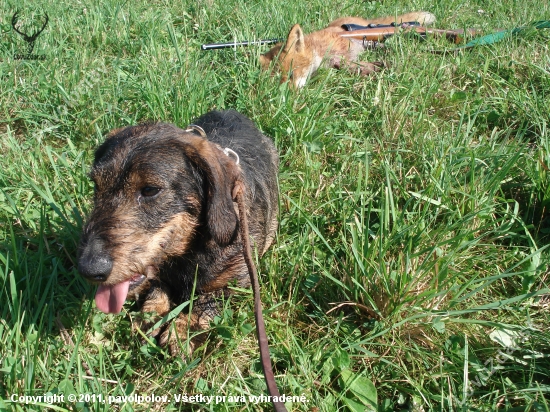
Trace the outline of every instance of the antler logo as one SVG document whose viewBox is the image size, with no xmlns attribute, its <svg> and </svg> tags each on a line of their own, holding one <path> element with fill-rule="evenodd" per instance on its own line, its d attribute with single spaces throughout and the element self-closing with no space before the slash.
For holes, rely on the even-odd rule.
<svg viewBox="0 0 550 412">
<path fill-rule="evenodd" d="M 45 12 L 45 20 L 42 26 L 39 30 L 32 32 L 32 34 L 28 34 L 21 31 L 17 28 L 17 25 L 19 17 L 19 10 L 12 16 L 12 26 L 15 32 L 19 33 L 23 37 L 24 41 L 28 43 L 28 50 L 27 55 L 31 55 L 34 49 L 34 44 L 37 38 L 44 30 L 49 20 L 48 16 Z"/>
</svg>

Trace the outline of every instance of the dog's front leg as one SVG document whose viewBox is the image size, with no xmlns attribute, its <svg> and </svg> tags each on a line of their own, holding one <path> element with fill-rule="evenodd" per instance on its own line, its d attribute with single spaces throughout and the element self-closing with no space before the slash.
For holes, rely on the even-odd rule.
<svg viewBox="0 0 550 412">
<path fill-rule="evenodd" d="M 152 281 L 145 297 L 139 300 L 141 303 L 141 311 L 133 321 L 133 329 L 140 329 L 145 333 L 149 331 L 157 321 L 170 312 L 171 308 L 170 298 L 167 292 L 163 287 L 164 285 L 157 281 Z M 156 338 L 159 335 L 162 328 L 160 327 L 148 333 L 150 337 Z"/>
</svg>

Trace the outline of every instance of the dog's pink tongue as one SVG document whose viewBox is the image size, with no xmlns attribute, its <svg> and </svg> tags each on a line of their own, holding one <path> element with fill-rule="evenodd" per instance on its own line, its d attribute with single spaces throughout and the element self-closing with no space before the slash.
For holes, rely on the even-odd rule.
<svg viewBox="0 0 550 412">
<path fill-rule="evenodd" d="M 98 309 L 105 313 L 119 313 L 126 299 L 129 287 L 129 280 L 115 285 L 100 285 L 97 290 L 95 300 Z"/>
</svg>

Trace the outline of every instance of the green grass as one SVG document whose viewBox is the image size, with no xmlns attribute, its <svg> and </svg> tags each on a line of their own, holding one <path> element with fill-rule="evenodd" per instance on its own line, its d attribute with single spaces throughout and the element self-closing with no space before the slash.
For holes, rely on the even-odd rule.
<svg viewBox="0 0 550 412">
<path fill-rule="evenodd" d="M 300 22 L 307 33 L 342 15 L 376 16 L 422 9 L 434 11 L 440 28 L 511 28 L 550 17 L 548 2 L 507 0 L 500 2 L 443 0 L 434 7 L 428 1 L 340 2 L 311 1 L 302 3 L 224 1 L 170 2 L 166 1 L 38 2 L 6 0 L 0 10 L 0 259 L 0 410 L 43 410 L 43 406 L 10 402 L 11 395 L 78 394 L 89 401 L 55 403 L 56 410 L 102 411 L 115 410 L 269 410 L 269 404 L 253 405 L 247 397 L 266 394 L 254 335 L 251 293 L 236 292 L 209 330 L 209 341 L 188 360 L 170 358 L 163 349 L 132 331 L 130 304 L 119 317 L 98 313 L 93 302 L 94 288 L 80 278 L 74 266 L 79 232 L 89 208 L 93 188 L 86 176 L 94 150 L 110 129 L 147 120 L 169 121 L 183 127 L 207 110 L 235 108 L 253 119 L 261 130 L 274 139 L 280 154 L 280 225 L 275 244 L 259 263 L 262 293 L 275 373 L 281 393 L 307 399 L 287 405 L 290 410 L 310 411 L 415 410 L 464 411 L 469 410 L 550 411 L 550 213 L 550 30 L 529 31 L 498 44 L 453 54 L 433 55 L 426 50 L 448 47 L 444 40 L 419 41 L 403 37 L 389 39 L 386 50 L 366 52 L 366 59 L 386 61 L 388 68 L 372 78 L 359 78 L 343 72 L 323 70 L 298 93 L 258 70 L 257 59 L 263 48 L 200 52 L 200 43 L 285 36 L 292 24 Z M 27 32 L 45 11 L 51 19 L 32 51 L 46 60 L 13 60 L 14 54 L 24 52 L 27 44 L 10 28 L 11 17 L 17 9 Z M 170 403 L 102 403 L 97 398 L 130 395 L 170 395 Z M 177 394 L 227 397 L 216 404 L 177 402 Z"/>
</svg>

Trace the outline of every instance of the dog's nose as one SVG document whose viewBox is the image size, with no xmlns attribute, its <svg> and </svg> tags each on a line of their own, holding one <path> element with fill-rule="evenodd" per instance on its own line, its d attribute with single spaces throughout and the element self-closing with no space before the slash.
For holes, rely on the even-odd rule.
<svg viewBox="0 0 550 412">
<path fill-rule="evenodd" d="M 92 238 L 86 243 L 78 260 L 78 271 L 89 280 L 99 282 L 105 281 L 111 272 L 113 266 L 113 262 L 110 256 L 106 251 L 104 241 L 98 238 Z"/>
</svg>

